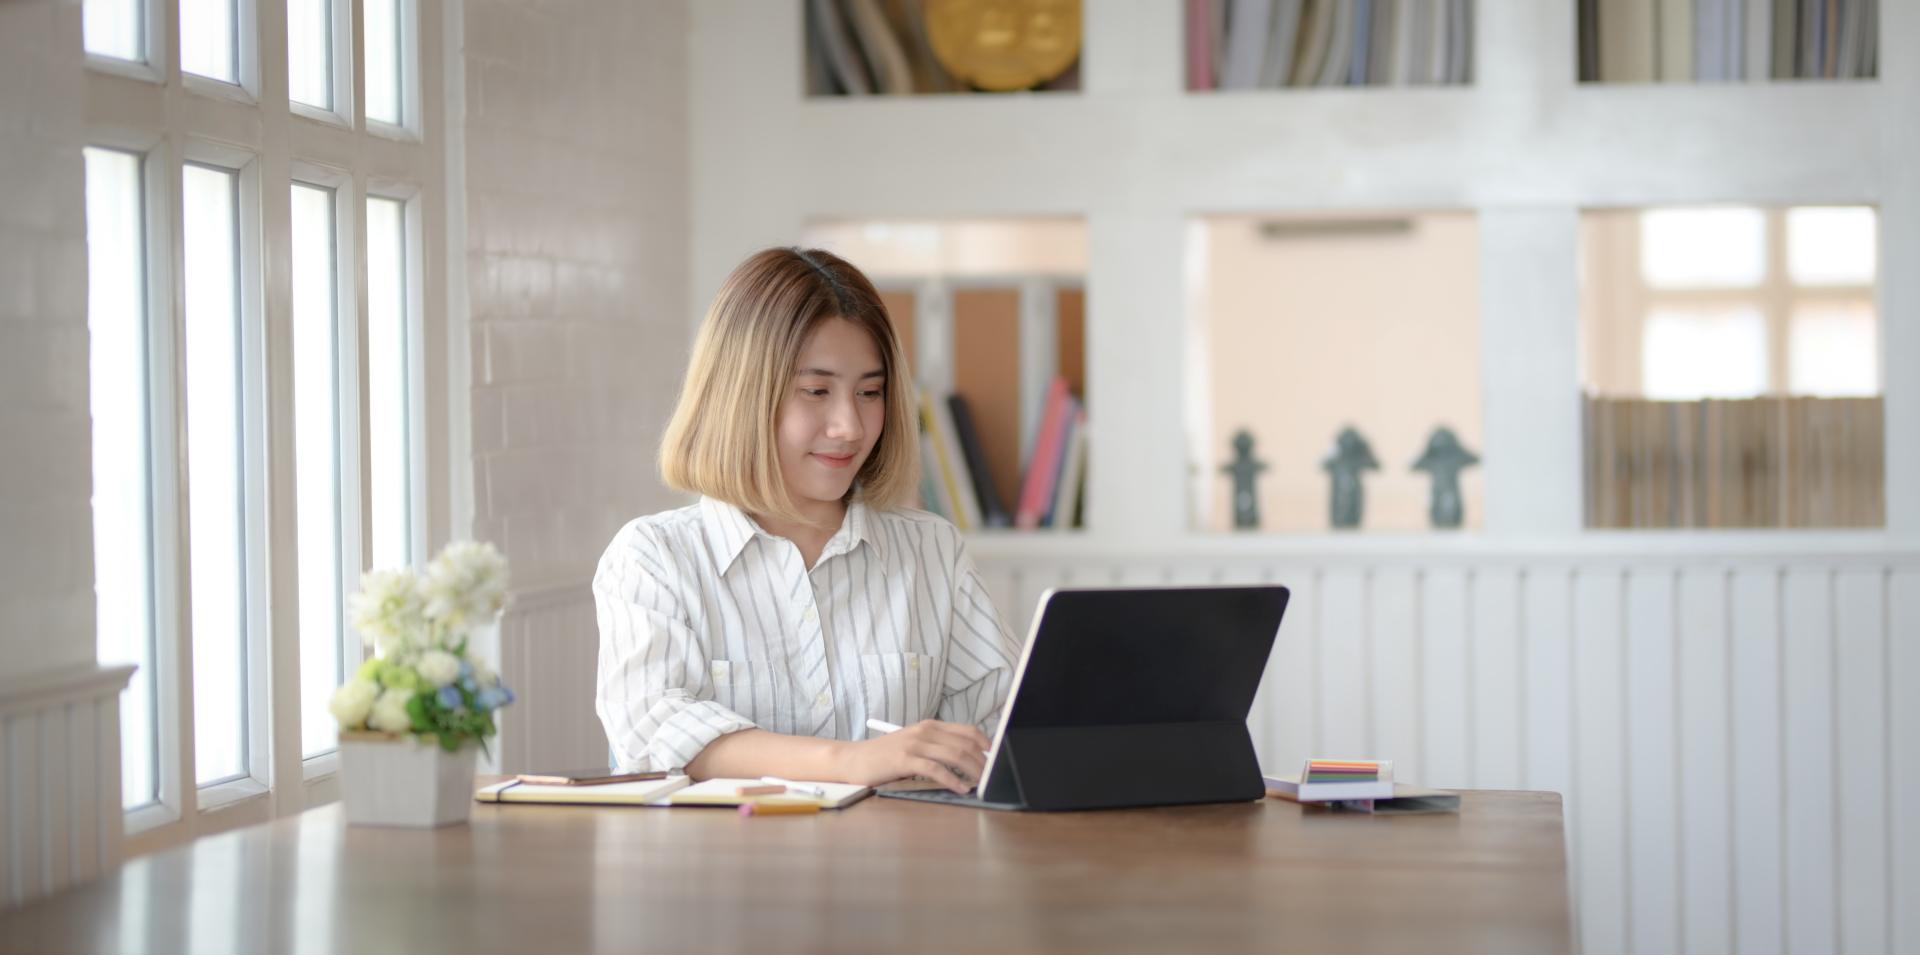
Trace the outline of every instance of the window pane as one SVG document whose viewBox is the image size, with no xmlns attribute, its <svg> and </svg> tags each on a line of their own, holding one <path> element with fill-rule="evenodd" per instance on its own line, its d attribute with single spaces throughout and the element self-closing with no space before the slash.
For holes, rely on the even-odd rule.
<svg viewBox="0 0 1920 955">
<path fill-rule="evenodd" d="M 1683 309 L 1661 308 L 1650 312 L 1643 331 L 1642 378 L 1644 397 L 1659 400 L 1680 400 L 1753 397 L 1767 393 L 1768 355 L 1765 321 L 1759 310 L 1751 308 L 1713 309 Z"/>
<path fill-rule="evenodd" d="M 368 388 L 370 434 L 372 567 L 385 568 L 410 564 L 409 465 L 409 433 L 406 264 L 407 240 L 403 202 L 369 197 L 367 204 L 368 236 L 368 334 L 369 377 Z"/>
<path fill-rule="evenodd" d="M 157 801 L 152 608 L 146 329 L 141 157 L 112 150 L 85 149 L 93 476 L 93 519 L 98 660 L 105 664 L 132 663 L 138 667 L 121 701 L 122 804 L 129 809 Z"/>
<path fill-rule="evenodd" d="M 83 7 L 83 41 L 86 52 L 132 61 L 144 61 L 142 20 L 143 0 L 85 0 Z"/>
<path fill-rule="evenodd" d="M 303 754 L 309 756 L 334 748 L 338 731 L 326 704 L 342 677 L 339 507 L 337 314 L 334 191 L 295 183 L 292 189 L 291 216 L 296 478 Z"/>
<path fill-rule="evenodd" d="M 180 44 L 181 66 L 184 71 L 231 83 L 238 83 L 237 29 L 236 0 L 180 0 Z"/>
<path fill-rule="evenodd" d="M 1761 210 L 1742 208 L 1656 209 L 1641 214 L 1640 255 L 1642 273 L 1647 284 L 1660 288 L 1738 287 L 1758 284 L 1765 276 L 1765 218 Z"/>
<path fill-rule="evenodd" d="M 1827 397 L 1874 396 L 1880 393 L 1877 356 L 1877 325 L 1873 309 L 1865 303 L 1855 302 L 1802 307 L 1794 311 L 1789 334 L 1789 379 L 1791 394 Z"/>
<path fill-rule="evenodd" d="M 1867 285 L 1875 282 L 1877 250 L 1875 209 L 1865 207 L 1810 207 L 1790 209 L 1787 214 L 1788 240 L 1788 269 L 1794 283 L 1805 285 Z"/>
<path fill-rule="evenodd" d="M 330 0 L 288 0 L 288 46 L 289 92 L 291 100 L 324 109 L 333 109 L 332 84 L 332 66 L 333 8 Z"/>
<path fill-rule="evenodd" d="M 226 170 L 188 164 L 183 173 L 185 380 L 188 454 L 190 574 L 196 779 L 202 785 L 246 774 L 245 741 L 244 543 L 242 519 L 242 427 L 238 263 L 238 175 Z"/>
<path fill-rule="evenodd" d="M 367 117 L 399 126 L 403 121 L 401 78 L 403 53 L 401 41 L 403 34 L 401 28 L 402 0 L 366 0 L 364 5 L 365 89 Z"/>
</svg>

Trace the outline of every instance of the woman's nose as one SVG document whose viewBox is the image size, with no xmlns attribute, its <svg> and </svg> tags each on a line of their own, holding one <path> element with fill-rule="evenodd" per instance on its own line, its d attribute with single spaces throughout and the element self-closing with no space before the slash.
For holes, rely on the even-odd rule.
<svg viewBox="0 0 1920 955">
<path fill-rule="evenodd" d="M 848 397 L 832 402 L 827 423 L 829 436 L 837 439 L 857 440 L 863 437 L 863 431 L 858 411 L 853 398 Z"/>
</svg>

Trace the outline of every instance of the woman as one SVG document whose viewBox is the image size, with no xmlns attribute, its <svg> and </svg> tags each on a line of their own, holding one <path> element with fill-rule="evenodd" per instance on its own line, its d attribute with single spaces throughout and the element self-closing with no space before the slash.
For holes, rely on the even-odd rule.
<svg viewBox="0 0 1920 955">
<path fill-rule="evenodd" d="M 752 256 L 728 277 L 700 329 L 681 396 L 661 445 L 661 476 L 674 488 L 703 495 L 695 505 L 634 520 L 614 536 L 593 582 L 601 639 L 596 707 L 621 770 L 685 769 L 695 778 L 776 776 L 872 785 L 919 774 L 961 793 L 973 788 L 1010 686 L 1018 648 L 996 613 L 955 527 L 932 514 L 905 507 L 917 487 L 918 433 L 912 389 L 884 306 L 870 281 L 849 263 L 820 250 L 770 249 Z M 905 725 L 898 733 L 870 732 L 869 718 Z"/>
</svg>

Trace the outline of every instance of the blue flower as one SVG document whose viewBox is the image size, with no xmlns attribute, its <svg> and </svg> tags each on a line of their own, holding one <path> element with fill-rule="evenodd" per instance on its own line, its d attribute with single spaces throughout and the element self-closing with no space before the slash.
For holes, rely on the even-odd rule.
<svg viewBox="0 0 1920 955">
<path fill-rule="evenodd" d="M 462 702 L 462 697 L 458 688 L 448 685 L 440 688 L 437 694 L 437 700 L 443 708 L 450 710 L 457 710 L 461 708 Z"/>
<path fill-rule="evenodd" d="M 502 685 L 497 685 L 481 690 L 476 699 L 476 705 L 483 710 L 492 710 L 512 703 L 515 698 L 512 692 Z"/>
<path fill-rule="evenodd" d="M 471 679 L 473 675 L 473 668 L 470 662 L 462 657 L 459 662 L 459 677 L 463 682 Z"/>
<path fill-rule="evenodd" d="M 459 680 L 458 685 L 469 694 L 476 694 L 480 691 L 474 680 L 469 677 Z"/>
</svg>

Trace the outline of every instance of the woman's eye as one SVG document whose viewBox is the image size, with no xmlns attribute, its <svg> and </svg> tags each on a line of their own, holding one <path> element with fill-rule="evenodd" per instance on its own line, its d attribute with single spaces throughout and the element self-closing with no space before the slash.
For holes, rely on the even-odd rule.
<svg viewBox="0 0 1920 955">
<path fill-rule="evenodd" d="M 803 394 L 813 397 L 825 397 L 829 392 L 825 389 L 801 389 Z"/>
<path fill-rule="evenodd" d="M 869 399 L 877 399 L 884 396 L 884 392 L 879 390 L 870 390 L 868 391 L 863 391 L 859 393 L 861 397 Z"/>
</svg>

